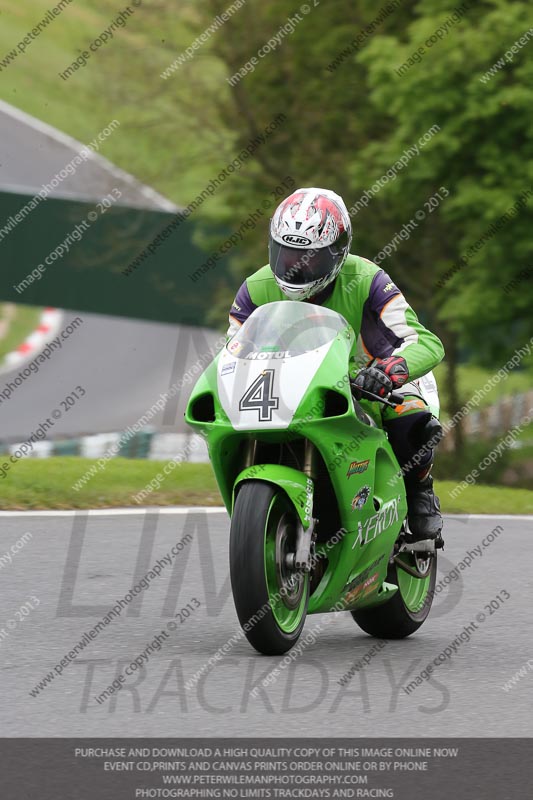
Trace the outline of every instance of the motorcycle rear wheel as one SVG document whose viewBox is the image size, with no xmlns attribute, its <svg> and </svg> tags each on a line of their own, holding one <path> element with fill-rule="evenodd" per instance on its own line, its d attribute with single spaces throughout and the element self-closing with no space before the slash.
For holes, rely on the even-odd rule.
<svg viewBox="0 0 533 800">
<path fill-rule="evenodd" d="M 419 629 L 429 614 L 431 608 L 436 580 L 437 566 L 437 555 L 429 557 L 425 573 L 420 571 L 420 557 L 404 551 L 390 563 L 387 576 L 387 582 L 398 586 L 398 591 L 386 602 L 381 605 L 365 609 L 351 611 L 352 617 L 361 629 L 372 636 L 384 639 L 399 639 L 407 637 Z M 398 565 L 398 561 L 405 565 L 410 572 Z M 411 571 L 420 573 L 420 577 L 412 576 Z"/>
</svg>

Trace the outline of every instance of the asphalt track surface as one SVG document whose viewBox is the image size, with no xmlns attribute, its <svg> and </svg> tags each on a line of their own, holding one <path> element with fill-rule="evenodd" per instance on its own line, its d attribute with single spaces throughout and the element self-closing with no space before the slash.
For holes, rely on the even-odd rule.
<svg viewBox="0 0 533 800">
<path fill-rule="evenodd" d="M 531 736 L 533 726 L 532 705 L 533 668 L 507 693 L 502 687 L 533 655 L 531 579 L 533 518 L 449 517 L 446 521 L 446 550 L 440 561 L 438 581 L 445 581 L 426 624 L 410 639 L 389 642 L 343 687 L 338 682 L 354 663 L 369 654 L 377 642 L 359 631 L 349 614 L 309 616 L 302 636 L 310 641 L 298 658 L 283 668 L 281 659 L 258 656 L 243 638 L 237 641 L 224 659 L 187 691 L 184 685 L 239 630 L 229 586 L 228 548 L 229 522 L 224 510 L 170 509 L 160 511 L 32 513 L 0 513 L 0 557 L 28 532 L 32 535 L 7 563 L 0 560 L 1 611 L 0 640 L 3 698 L 1 736 L 276 736 L 280 735 L 419 736 Z M 187 534 L 191 535 L 173 562 L 63 670 L 34 698 L 29 693 L 134 583 Z M 471 637 L 425 681 L 409 694 L 402 689 L 481 613 L 486 617 Z M 168 635 L 143 668 L 101 705 L 94 699 L 163 631 Z M 447 573 L 499 525 L 501 529 L 456 581 L 446 582 Z M 249 694 L 277 665 L 280 676 L 255 698 Z M 202 605 L 187 618 L 173 619 L 194 597 Z M 502 591 L 511 594 L 492 614 L 485 606 Z M 16 612 L 27 602 L 34 606 L 26 616 Z M 315 642 L 309 634 L 319 623 L 322 627 Z M 169 634 L 168 623 L 177 625 Z"/>
<path fill-rule="evenodd" d="M 83 149 L 85 145 L 57 129 L 0 99 L 0 140 L 2 144 L 2 162 L 0 166 L 0 190 L 32 195 L 37 193 L 44 185 L 48 185 L 71 161 Z M 119 127 L 112 128 L 108 131 L 94 130 L 95 152 L 74 170 L 74 174 L 62 174 L 59 186 L 52 186 L 50 196 L 89 201 L 101 199 L 113 188 L 119 188 L 122 193 L 121 204 L 136 207 L 175 212 L 178 208 L 164 197 L 100 155 L 99 149 L 105 152 L 107 138 L 121 132 Z M 103 137 L 102 141 L 98 141 L 99 132 Z"/>
<path fill-rule="evenodd" d="M 26 440 L 47 419 L 54 420 L 53 427 L 46 432 L 49 439 L 122 430 L 137 421 L 169 388 L 171 384 L 183 378 L 194 363 L 205 354 L 218 338 L 217 334 L 205 329 L 133 320 L 101 315 L 65 311 L 57 336 L 78 316 L 83 320 L 62 343 L 61 348 L 54 348 L 47 361 L 38 365 L 38 372 L 31 372 L 22 381 L 19 376 L 39 355 L 34 353 L 26 362 L 0 374 L 0 440 L 13 442 Z M 188 429 L 183 420 L 185 405 L 199 371 L 150 422 L 150 426 L 159 432 L 184 432 Z M 78 386 L 82 386 L 86 392 L 74 405 L 65 409 L 61 402 Z M 51 413 L 58 409 L 62 416 L 55 420 Z M 11 395 L 3 394 L 10 383 Z"/>
</svg>

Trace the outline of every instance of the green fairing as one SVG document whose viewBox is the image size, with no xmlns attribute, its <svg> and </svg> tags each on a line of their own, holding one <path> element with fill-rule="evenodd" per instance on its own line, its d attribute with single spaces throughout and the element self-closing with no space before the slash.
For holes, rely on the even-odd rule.
<svg viewBox="0 0 533 800">
<path fill-rule="evenodd" d="M 299 518 L 303 522 L 302 501 L 307 483 L 307 475 L 284 465 L 275 464 L 246 466 L 243 456 L 243 443 L 255 438 L 266 443 L 277 443 L 287 440 L 305 438 L 314 444 L 327 468 L 338 506 L 340 532 L 338 539 L 317 544 L 316 552 L 328 555 L 328 567 L 310 597 L 308 613 L 327 612 L 344 600 L 343 609 L 360 609 L 387 601 L 398 588 L 385 583 L 389 558 L 407 512 L 403 479 L 399 475 L 399 465 L 383 431 L 358 418 L 351 398 L 346 371 L 349 353 L 353 351 L 354 333 L 348 325 L 332 341 L 326 356 L 316 371 L 288 427 L 284 430 L 255 427 L 244 430 L 234 430 L 221 404 L 217 383 L 217 368 L 221 353 L 201 376 L 193 390 L 186 412 L 186 421 L 206 437 L 211 461 L 226 508 L 231 516 L 235 496 L 243 482 L 254 479 L 274 484 L 288 495 Z M 209 423 L 195 420 L 193 409 L 199 398 L 210 393 L 214 400 L 215 419 Z M 346 400 L 346 412 L 335 416 L 324 417 L 324 395 L 331 388 Z M 377 575 L 366 591 L 347 601 L 348 588 L 366 568 L 375 563 L 371 576 Z M 352 502 L 362 487 L 372 487 L 371 495 L 360 509 L 352 510 Z M 365 280 L 370 280 L 372 272 L 368 266 Z M 375 507 L 386 510 L 377 512 Z"/>
<path fill-rule="evenodd" d="M 290 467 L 268 464 L 263 464 L 250 467 L 242 471 L 237 477 L 235 481 L 233 495 L 232 510 L 237 489 L 244 480 L 262 480 L 278 486 L 284 491 L 292 502 L 304 528 L 308 529 L 310 522 L 309 507 L 312 508 L 313 494 L 313 484 L 304 474 Z"/>
</svg>

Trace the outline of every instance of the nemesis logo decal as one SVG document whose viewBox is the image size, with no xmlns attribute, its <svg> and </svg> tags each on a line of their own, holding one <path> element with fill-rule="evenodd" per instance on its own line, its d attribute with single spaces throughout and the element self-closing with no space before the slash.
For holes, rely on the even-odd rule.
<svg viewBox="0 0 533 800">
<path fill-rule="evenodd" d="M 369 463 L 369 459 L 364 461 L 357 462 L 355 461 L 351 463 L 346 474 L 347 479 L 354 474 L 359 474 L 364 472 L 367 470 Z"/>
</svg>

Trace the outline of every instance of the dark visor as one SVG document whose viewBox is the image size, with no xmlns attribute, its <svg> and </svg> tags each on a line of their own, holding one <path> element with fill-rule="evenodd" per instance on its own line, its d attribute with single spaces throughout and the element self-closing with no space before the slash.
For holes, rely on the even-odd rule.
<svg viewBox="0 0 533 800">
<path fill-rule="evenodd" d="M 317 249 L 298 249 L 280 244 L 271 239 L 269 246 L 270 265 L 274 275 L 288 284 L 297 285 L 304 285 L 321 279 L 329 275 L 343 257 L 343 252 L 335 247 L 328 247 Z"/>
</svg>

